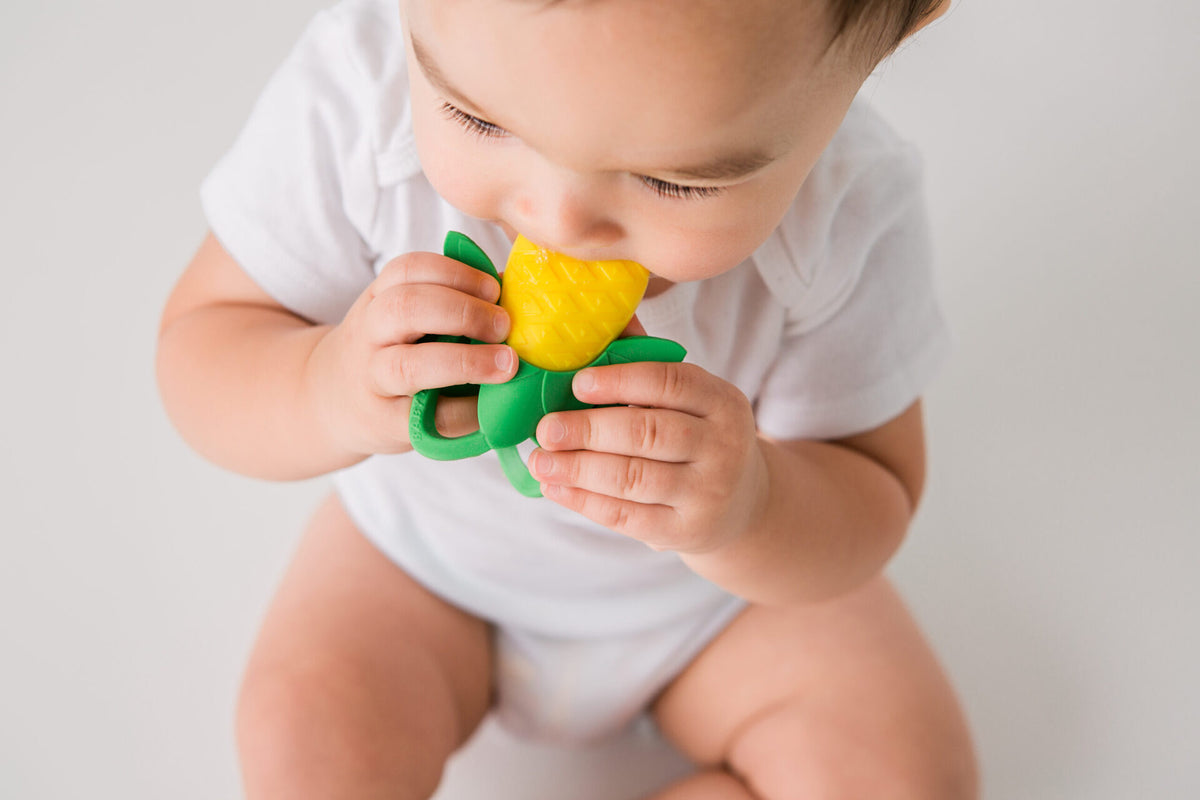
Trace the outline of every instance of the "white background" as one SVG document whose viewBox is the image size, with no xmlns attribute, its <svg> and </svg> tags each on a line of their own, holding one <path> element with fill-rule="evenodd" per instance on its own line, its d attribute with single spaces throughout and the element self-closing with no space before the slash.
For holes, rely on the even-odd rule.
<svg viewBox="0 0 1200 800">
<path fill-rule="evenodd" d="M 955 357 L 928 397 L 933 469 L 927 503 L 893 570 L 960 687 L 980 748 L 991 798 L 1191 798 L 1200 796 L 1200 384 L 1200 163 L 1200 5 L 1193 0 L 1063 2 L 959 0 L 950 15 L 881 69 L 865 90 L 927 157 L 941 290 L 958 342 Z M 240 669 L 265 603 L 323 482 L 274 486 L 226 474 L 196 457 L 177 439 L 159 407 L 151 368 L 161 302 L 205 231 L 195 188 L 240 127 L 256 94 L 320 0 L 209 0 L 203 3 L 57 1 L 0 5 L 0 578 L 0 798 L 212 798 L 238 795 L 230 717 Z M 453 766 L 443 797 L 574 797 L 628 797 L 680 765 L 640 739 L 601 753 L 564 754 L 518 747 L 492 734 Z M 603 791 L 614 758 L 642 767 L 615 792 Z"/>
</svg>

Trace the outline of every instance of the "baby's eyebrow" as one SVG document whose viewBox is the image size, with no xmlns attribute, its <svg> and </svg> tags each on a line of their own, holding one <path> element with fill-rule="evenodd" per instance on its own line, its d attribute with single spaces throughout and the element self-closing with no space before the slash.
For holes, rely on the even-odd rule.
<svg viewBox="0 0 1200 800">
<path fill-rule="evenodd" d="M 742 153 L 731 153 L 700 164 L 670 168 L 656 171 L 656 174 L 692 180 L 706 180 L 713 181 L 738 179 L 754 173 L 776 160 L 776 156 L 760 150 L 755 150 Z"/>
</svg>

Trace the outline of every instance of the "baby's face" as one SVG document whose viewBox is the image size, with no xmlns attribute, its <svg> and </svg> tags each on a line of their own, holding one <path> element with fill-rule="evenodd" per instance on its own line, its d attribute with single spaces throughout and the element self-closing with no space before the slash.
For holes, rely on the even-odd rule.
<svg viewBox="0 0 1200 800">
<path fill-rule="evenodd" d="M 820 0 L 569 0 L 548 5 L 534 0 L 401 0 L 406 32 L 416 143 L 428 179 L 447 201 L 471 216 L 492 220 L 546 247 L 585 259 L 631 259 L 669 281 L 698 280 L 732 269 L 751 253 L 773 230 L 843 118 L 863 76 L 823 54 L 830 36 Z"/>
</svg>

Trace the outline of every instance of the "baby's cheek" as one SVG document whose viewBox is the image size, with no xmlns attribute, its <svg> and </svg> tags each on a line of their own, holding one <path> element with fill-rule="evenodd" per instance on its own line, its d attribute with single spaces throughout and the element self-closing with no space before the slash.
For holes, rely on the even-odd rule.
<svg viewBox="0 0 1200 800">
<path fill-rule="evenodd" d="M 766 192 L 738 192 L 728 197 L 723 196 L 710 200 L 680 201 L 678 206 L 659 205 L 639 217 L 637 257 L 656 275 L 678 282 L 710 278 L 735 268 L 750 256 L 774 230 L 787 207 L 786 199 L 778 199 Z"/>
<path fill-rule="evenodd" d="M 657 275 L 675 282 L 699 280 L 713 277 L 734 268 L 751 255 L 760 243 L 757 237 L 757 230 L 751 231 L 742 228 L 721 226 L 698 228 L 681 235 L 658 236 L 646 249 L 643 263 Z M 768 228 L 763 235 L 770 233 Z"/>
<path fill-rule="evenodd" d="M 422 166 L 426 176 L 437 193 L 448 203 L 467 215 L 479 218 L 488 219 L 496 217 L 496 194 L 482 176 L 488 175 L 482 164 L 475 170 L 468 159 L 443 157 L 441 153 L 434 153 L 422 158 Z"/>
<path fill-rule="evenodd" d="M 475 158 L 469 147 L 451 147 L 447 137 L 462 136 L 460 131 L 448 131 L 432 120 L 414 120 L 415 141 L 423 172 L 437 193 L 450 204 L 467 215 L 485 219 L 495 218 L 498 194 L 488 176 L 494 172 L 482 158 Z"/>
<path fill-rule="evenodd" d="M 430 179 L 438 193 L 451 205 L 468 216 L 483 219 L 495 219 L 499 217 L 498 207 L 493 194 L 487 191 L 486 187 L 475 184 L 469 179 L 456 179 L 445 181 L 440 185 L 431 178 Z"/>
</svg>

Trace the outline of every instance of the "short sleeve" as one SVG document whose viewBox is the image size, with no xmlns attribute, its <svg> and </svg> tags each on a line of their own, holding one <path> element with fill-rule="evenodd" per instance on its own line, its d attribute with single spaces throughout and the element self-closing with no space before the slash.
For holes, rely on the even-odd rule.
<svg viewBox="0 0 1200 800">
<path fill-rule="evenodd" d="M 833 162 L 813 177 L 830 185 L 809 188 L 835 200 L 805 209 L 780 231 L 775 244 L 760 255 L 773 255 L 781 264 L 791 260 L 791 288 L 780 270 L 774 281 L 791 294 L 781 348 L 766 377 L 755 406 L 759 427 L 767 435 L 782 439 L 834 439 L 867 431 L 896 417 L 922 395 L 949 350 L 949 334 L 937 301 L 932 268 L 932 250 L 918 156 L 904 147 L 848 162 Z"/>
<path fill-rule="evenodd" d="M 371 139 L 372 85 L 355 59 L 343 5 L 320 13 L 309 25 L 293 50 L 269 81 L 230 151 L 219 161 L 201 187 L 201 202 L 212 232 L 248 275 L 284 306 L 310 320 L 323 323 L 337 322 L 373 277 L 373 259 L 368 236 L 377 201 L 373 145 Z"/>
</svg>

